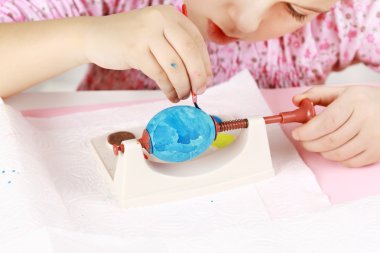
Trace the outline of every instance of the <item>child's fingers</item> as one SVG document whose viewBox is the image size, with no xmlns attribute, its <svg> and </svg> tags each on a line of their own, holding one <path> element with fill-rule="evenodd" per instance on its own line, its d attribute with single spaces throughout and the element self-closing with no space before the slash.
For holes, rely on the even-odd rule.
<svg viewBox="0 0 380 253">
<path fill-rule="evenodd" d="M 355 136 L 358 134 L 361 128 L 361 120 L 355 117 L 355 110 L 346 122 L 339 128 L 335 131 L 318 139 L 304 142 L 303 141 L 302 146 L 307 150 L 313 152 L 326 152 L 337 148 L 351 140 Z"/>
<path fill-rule="evenodd" d="M 157 84 L 170 101 L 175 103 L 179 101 L 179 98 L 174 88 L 165 71 L 158 62 L 153 54 L 148 50 L 147 54 L 145 55 L 141 55 L 140 60 L 141 62 L 140 66 L 136 67 L 136 68 L 141 70 L 145 74 L 157 83 Z"/>
<path fill-rule="evenodd" d="M 205 65 L 207 75 L 210 79 L 213 76 L 212 67 L 209 55 L 207 48 L 207 46 L 200 32 L 194 24 L 187 18 L 179 18 L 179 23 L 184 30 L 188 32 L 198 46 L 199 50 L 200 50 L 203 61 Z"/>
<path fill-rule="evenodd" d="M 345 89 L 346 88 L 340 87 L 314 87 L 301 94 L 299 94 L 293 97 L 293 102 L 297 107 L 301 101 L 306 98 L 308 98 L 316 105 L 327 106 L 331 103 L 341 94 L 342 94 Z"/>
<path fill-rule="evenodd" d="M 349 141 L 340 147 L 336 149 L 326 152 L 322 152 L 321 155 L 325 158 L 329 160 L 341 162 L 352 158 L 363 152 L 367 149 L 367 142 L 368 142 L 361 133 L 359 133 Z"/>
<path fill-rule="evenodd" d="M 312 119 L 307 123 L 298 128 L 293 131 L 293 138 L 300 141 L 309 141 L 317 139 L 329 134 L 335 131 L 343 125 L 350 117 L 353 112 L 353 104 L 343 96 L 333 102 L 321 113 Z"/>
<path fill-rule="evenodd" d="M 176 91 L 178 95 L 179 99 L 184 99 L 188 97 L 190 93 L 190 83 L 187 72 L 182 60 L 178 54 L 168 42 L 165 38 L 162 37 L 150 43 L 150 48 L 152 53 L 163 70 L 165 71 L 168 78 Z"/>
<path fill-rule="evenodd" d="M 356 167 L 361 167 L 372 164 L 380 160 L 380 158 L 378 152 L 377 150 L 377 152 L 372 149 L 369 149 L 361 153 L 356 156 L 341 162 L 341 164 L 347 167 L 358 168 Z"/>
<path fill-rule="evenodd" d="M 189 76 L 192 90 L 196 93 L 200 90 L 204 89 L 204 86 L 206 86 L 207 80 L 207 73 L 200 50 L 198 46 L 190 35 L 181 27 L 177 25 L 169 25 L 165 27 L 164 34 L 166 38 L 178 54 L 182 60 L 186 68 L 188 76 Z"/>
</svg>

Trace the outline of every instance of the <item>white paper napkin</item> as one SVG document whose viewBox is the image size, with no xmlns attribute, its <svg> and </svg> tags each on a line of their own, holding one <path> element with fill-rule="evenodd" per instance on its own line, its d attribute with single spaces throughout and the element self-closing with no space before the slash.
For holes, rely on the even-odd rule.
<svg viewBox="0 0 380 253">
<path fill-rule="evenodd" d="M 351 253 L 363 252 L 368 253 L 379 253 L 380 221 L 380 196 L 374 196 L 362 200 L 335 206 L 322 211 L 301 216 L 258 223 L 253 226 L 249 224 L 243 224 L 211 231 L 202 231 L 184 236 L 182 235 L 164 236 L 160 234 L 143 236 L 112 236 L 105 234 L 92 234 L 49 227 L 43 227 L 32 232 L 14 242 L 10 242 L 6 246 L 12 247 L 12 252 L 86 252 L 97 253 L 110 252 L 114 253 L 135 252 L 158 252 L 204 253 L 215 252 L 223 253 L 240 252 L 280 253 L 287 252 L 302 253 L 306 252 Z"/>
</svg>

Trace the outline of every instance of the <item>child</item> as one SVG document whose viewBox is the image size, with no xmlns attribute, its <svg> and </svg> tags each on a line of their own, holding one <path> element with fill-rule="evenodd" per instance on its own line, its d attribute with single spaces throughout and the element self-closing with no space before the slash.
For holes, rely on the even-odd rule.
<svg viewBox="0 0 380 253">
<path fill-rule="evenodd" d="M 171 101 L 176 102 L 189 96 L 191 88 L 196 94 L 202 94 L 208 85 L 224 81 L 242 69 L 248 68 L 261 88 L 275 88 L 322 84 L 331 70 L 339 70 L 360 61 L 376 70 L 380 70 L 380 2 L 375 0 L 297 0 L 292 1 L 268 0 L 186 0 L 189 17 L 185 17 L 174 7 L 166 5 L 181 6 L 182 0 L 74 0 L 59 1 L 51 0 L 0 0 L 0 96 L 8 96 L 78 65 L 92 63 L 88 74 L 78 89 L 142 89 L 159 87 Z M 293 131 L 294 138 L 300 141 L 307 150 L 321 153 L 325 157 L 351 167 L 359 167 L 380 161 L 380 88 L 358 85 L 341 88 L 317 87 L 294 97 L 294 103 L 298 104 L 303 98 L 308 97 L 316 104 L 327 106 L 326 110 L 306 124 Z M 26 22 L 24 21 L 51 20 L 43 22 Z M 203 39 L 208 41 L 208 51 Z"/>
</svg>

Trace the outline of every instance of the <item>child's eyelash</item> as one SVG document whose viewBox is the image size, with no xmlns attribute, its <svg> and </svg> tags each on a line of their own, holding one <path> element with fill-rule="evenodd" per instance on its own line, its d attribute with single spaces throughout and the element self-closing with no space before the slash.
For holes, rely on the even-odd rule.
<svg viewBox="0 0 380 253">
<path fill-rule="evenodd" d="M 307 16 L 308 15 L 301 14 L 296 11 L 291 4 L 287 3 L 286 4 L 286 9 L 291 16 L 299 22 L 303 22 Z"/>
</svg>

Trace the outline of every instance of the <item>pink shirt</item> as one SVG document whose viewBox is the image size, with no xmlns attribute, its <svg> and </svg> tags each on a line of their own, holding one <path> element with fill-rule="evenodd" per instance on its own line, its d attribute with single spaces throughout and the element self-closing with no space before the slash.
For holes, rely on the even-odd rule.
<svg viewBox="0 0 380 253">
<path fill-rule="evenodd" d="M 380 1 L 374 0 L 340 0 L 328 13 L 322 14 L 304 27 L 292 33 L 279 38 L 257 43 L 237 42 L 223 47 L 209 42 L 208 46 L 214 73 L 214 82 L 218 83 L 226 80 L 242 69 L 249 69 L 260 87 L 271 88 L 303 86 L 315 84 L 323 84 L 329 73 L 334 70 L 339 70 L 357 62 L 361 62 L 380 72 Z M 98 16 L 122 12 L 151 5 L 164 4 L 181 5 L 182 1 L 176 0 L 57 0 L 0 0 L 0 22 L 19 22 L 70 17 L 82 15 Z M 80 85 L 79 90 L 122 89 L 153 89 L 157 88 L 156 84 L 140 72 L 135 70 L 117 71 L 103 69 L 95 65 L 91 65 L 88 73 Z"/>
</svg>

